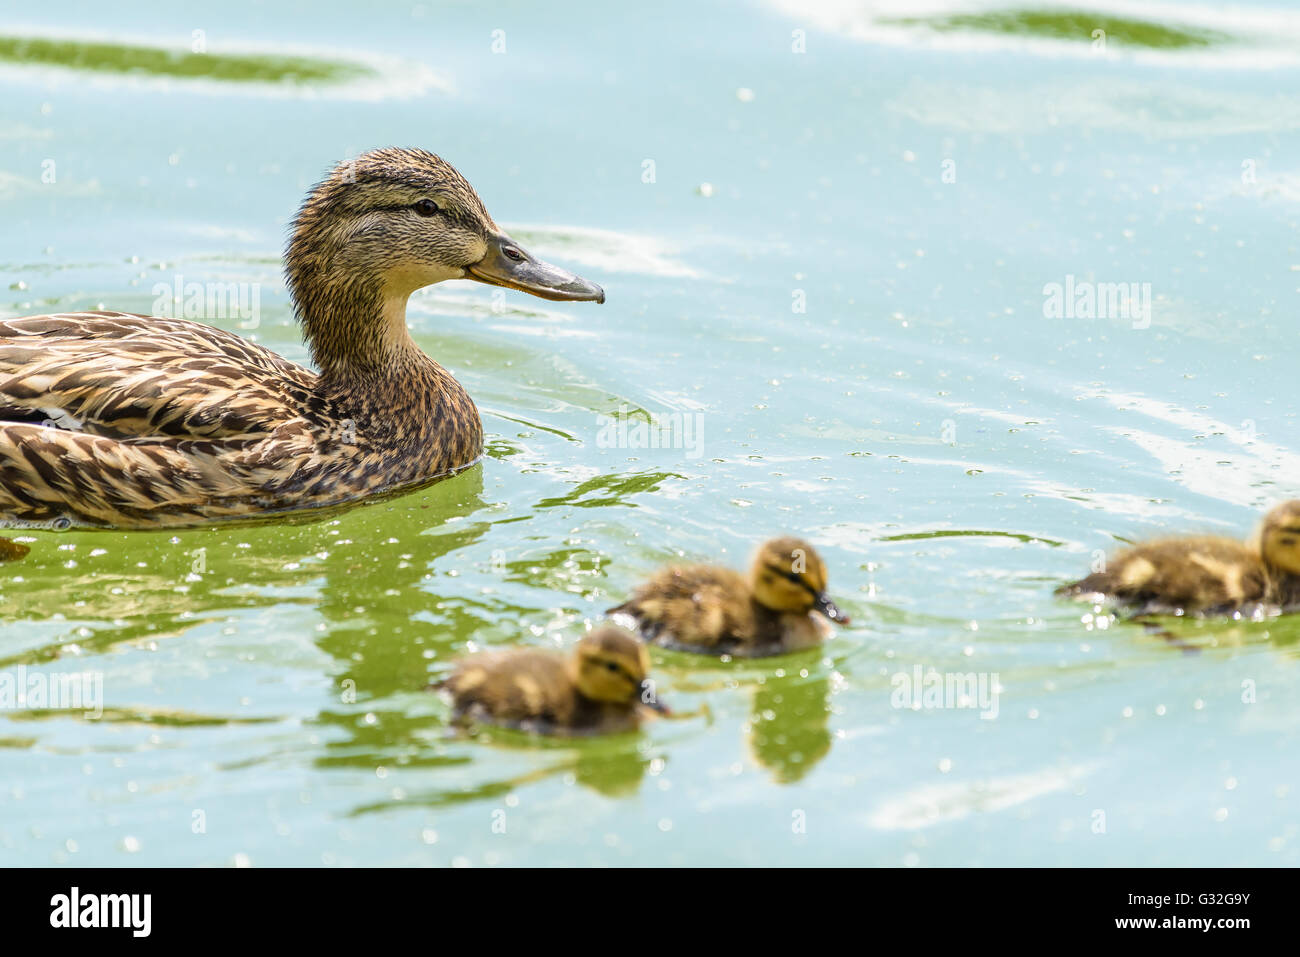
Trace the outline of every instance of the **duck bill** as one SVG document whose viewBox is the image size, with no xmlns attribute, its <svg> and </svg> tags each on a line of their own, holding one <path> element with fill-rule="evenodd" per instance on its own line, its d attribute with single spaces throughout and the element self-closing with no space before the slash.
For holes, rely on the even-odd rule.
<svg viewBox="0 0 1300 957">
<path fill-rule="evenodd" d="M 481 261 L 465 268 L 467 277 L 483 283 L 515 289 L 549 300 L 564 301 L 592 301 L 603 304 L 605 297 L 602 287 L 551 264 L 538 260 L 503 233 L 488 238 L 488 251 Z"/>
<path fill-rule="evenodd" d="M 850 624 L 850 619 L 834 602 L 826 593 L 821 593 L 816 597 L 813 608 L 822 614 L 831 621 L 842 626 Z"/>
</svg>

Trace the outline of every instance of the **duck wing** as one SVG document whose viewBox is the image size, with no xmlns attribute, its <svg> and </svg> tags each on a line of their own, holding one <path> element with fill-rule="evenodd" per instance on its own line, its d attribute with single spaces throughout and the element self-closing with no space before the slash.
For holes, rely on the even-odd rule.
<svg viewBox="0 0 1300 957">
<path fill-rule="evenodd" d="M 301 411 L 310 398 L 315 376 L 309 371 L 238 335 L 192 321 L 110 312 L 89 312 L 25 317 L 0 321 L 0 421 L 47 425 L 93 435 L 116 437 L 216 438 L 267 434 Z"/>
<path fill-rule="evenodd" d="M 237 335 L 194 322 L 109 312 L 96 312 L 26 317 L 0 321 L 0 519 L 9 522 L 129 526 L 175 524 L 245 515 L 260 508 L 284 508 L 284 496 L 300 491 L 303 483 L 320 477 L 322 458 L 311 410 L 315 403 L 314 374 Z"/>
<path fill-rule="evenodd" d="M 607 611 L 614 616 L 627 616 L 646 640 L 670 647 L 716 651 L 745 645 L 755 640 L 757 628 L 748 586 L 741 575 L 728 569 L 701 565 L 664 568 L 634 591 L 628 602 Z"/>
<path fill-rule="evenodd" d="M 318 472 L 309 468 L 286 468 L 286 464 L 311 463 L 321 458 L 310 426 L 300 419 L 285 422 L 267 436 L 187 440 L 138 438 L 120 439 L 29 424 L 0 424 L 0 520 L 5 523 L 135 527 L 189 524 L 281 509 L 287 506 L 290 480 Z"/>
<path fill-rule="evenodd" d="M 1241 542 L 1225 538 L 1206 537 L 1152 542 L 1123 551 L 1112 559 L 1104 570 L 1058 589 L 1058 594 L 1069 597 L 1087 598 L 1102 595 L 1153 611 L 1178 610 L 1214 613 L 1268 600 L 1270 592 L 1269 577 L 1257 551 Z"/>
<path fill-rule="evenodd" d="M 555 655 L 539 650 L 524 650 L 509 654 L 489 654 L 470 658 L 463 662 L 442 685 L 451 697 L 456 719 L 513 726 L 530 726 L 540 730 L 569 723 L 574 714 L 575 700 L 565 663 Z"/>
</svg>

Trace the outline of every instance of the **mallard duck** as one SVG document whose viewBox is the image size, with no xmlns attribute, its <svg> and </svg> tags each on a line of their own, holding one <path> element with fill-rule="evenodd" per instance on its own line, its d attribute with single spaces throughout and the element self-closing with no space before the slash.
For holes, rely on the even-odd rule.
<svg viewBox="0 0 1300 957">
<path fill-rule="evenodd" d="M 1246 542 L 1212 536 L 1162 539 L 1125 549 L 1108 561 L 1104 569 L 1057 589 L 1057 595 L 1099 603 L 1110 600 L 1130 608 L 1138 615 L 1162 614 L 1211 616 L 1293 609 L 1300 606 L 1300 499 L 1282 503 L 1268 512 L 1254 537 Z"/>
<path fill-rule="evenodd" d="M 617 621 L 628 624 L 648 641 L 664 647 L 705 654 L 744 657 L 763 657 L 818 646 L 831 633 L 830 623 L 847 624 L 849 619 L 826 594 L 827 572 L 822 559 L 811 545 L 795 537 L 779 537 L 766 542 L 757 549 L 747 577 L 729 569 L 707 565 L 671 566 L 660 571 L 635 590 L 628 601 L 607 611 Z"/>
<path fill-rule="evenodd" d="M 345 503 L 372 494 L 424 483 L 476 463 L 482 452 L 482 427 L 476 406 L 452 375 L 422 352 L 408 334 L 404 312 L 411 292 L 433 283 L 464 277 L 550 299 L 604 302 L 601 287 L 533 258 L 496 225 L 471 185 L 447 162 L 423 150 L 387 148 L 341 164 L 311 191 L 294 220 L 286 257 L 286 282 L 317 372 L 301 367 L 236 334 L 192 321 L 102 311 L 0 320 L 0 523 L 29 525 L 125 527 L 175 526 Z"/>
<path fill-rule="evenodd" d="M 580 640 L 569 657 L 542 649 L 519 649 L 471 656 L 460 663 L 440 687 L 452 701 L 454 721 L 463 724 L 494 724 L 541 734 L 578 735 L 622 732 L 636 729 L 649 711 L 668 713 L 646 686 L 650 662 L 645 646 L 630 632 L 612 625 L 603 625 Z"/>
</svg>

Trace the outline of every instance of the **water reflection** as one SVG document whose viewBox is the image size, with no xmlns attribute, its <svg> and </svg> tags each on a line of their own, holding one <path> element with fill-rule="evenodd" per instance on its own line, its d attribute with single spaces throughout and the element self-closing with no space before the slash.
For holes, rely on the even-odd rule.
<svg viewBox="0 0 1300 957">
<path fill-rule="evenodd" d="M 828 677 L 802 678 L 796 673 L 778 677 L 770 677 L 754 691 L 748 735 L 749 747 L 755 761 L 770 771 L 776 783 L 789 784 L 804 778 L 830 751 L 833 736 L 829 727 L 830 709 L 830 681 Z"/>
<path fill-rule="evenodd" d="M 525 772 L 487 781 L 468 782 L 453 777 L 441 787 L 402 791 L 401 798 L 360 805 L 351 814 L 362 815 L 416 806 L 433 809 L 446 808 L 504 797 L 524 786 L 550 779 L 566 779 L 607 797 L 627 797 L 637 793 L 656 758 L 646 750 L 643 735 L 634 733 L 595 739 L 549 739 L 532 737 L 519 732 L 494 730 L 476 734 L 471 742 L 463 739 L 459 734 L 447 732 L 439 746 L 474 748 L 490 746 L 511 750 L 544 763 Z M 470 755 L 441 755 L 439 760 L 418 762 L 417 766 L 447 768 L 460 765 L 465 771 L 472 768 Z M 552 754 L 560 754 L 560 760 L 551 759 Z M 404 768 L 417 762 L 402 762 Z"/>
<path fill-rule="evenodd" d="M 823 651 L 812 650 L 802 653 L 748 661 L 724 662 L 693 654 L 655 649 L 656 669 L 673 675 L 678 689 L 704 694 L 716 693 L 726 688 L 749 691 L 749 718 L 744 731 L 747 748 L 755 763 L 766 769 L 777 784 L 792 784 L 806 777 L 829 753 L 835 736 L 830 727 L 833 664 Z"/>
</svg>

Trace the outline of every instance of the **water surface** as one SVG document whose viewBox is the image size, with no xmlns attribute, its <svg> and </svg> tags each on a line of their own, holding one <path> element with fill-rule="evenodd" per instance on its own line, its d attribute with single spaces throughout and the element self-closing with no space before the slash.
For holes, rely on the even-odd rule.
<svg viewBox="0 0 1300 957">
<path fill-rule="evenodd" d="M 28 532 L 29 555 L 0 566 L 0 671 L 102 675 L 103 716 L 28 706 L 0 712 L 0 862 L 19 864 L 917 864 L 1298 864 L 1300 621 L 1178 623 L 1173 641 L 1054 600 L 1051 590 L 1121 543 L 1180 530 L 1244 535 L 1269 503 L 1300 494 L 1294 310 L 1298 288 L 1295 13 L 1259 2 L 1230 15 L 1174 4 L 668 3 L 645 9 L 591 4 L 562 18 L 521 3 L 493 13 L 474 5 L 221 2 L 193 6 L 66 3 L 5 27 L 5 37 L 49 37 L 39 58 L 0 56 L 1 314 L 107 307 L 146 312 L 178 281 L 258 284 L 260 319 L 209 318 L 306 362 L 278 272 L 285 226 L 305 190 L 333 162 L 379 144 L 419 145 L 445 155 L 475 184 L 495 217 L 535 251 L 606 286 L 606 305 L 557 304 L 459 282 L 418 293 L 409 314 L 415 340 L 461 379 L 481 406 L 490 444 L 483 466 L 421 491 L 303 524 L 148 533 Z M 469 649 L 568 645 L 655 566 L 678 557 L 741 565 L 758 539 L 786 530 L 818 542 L 851 625 L 820 653 L 729 665 L 656 652 L 660 694 L 680 710 L 709 713 L 608 740 L 530 746 L 508 735 L 485 743 L 448 733 L 446 706 L 422 689 Z M 997 678 L 998 710 L 897 706 L 896 686 L 916 668 Z M 1150 284 L 1144 318 L 1045 316 L 1045 286 L 1069 282 Z M 601 440 L 611 415 L 691 425 L 692 440 L 654 449 Z M 265 63 L 280 48 L 313 64 L 363 64 L 365 78 Z M 196 28 L 220 62 L 189 59 Z"/>
</svg>

